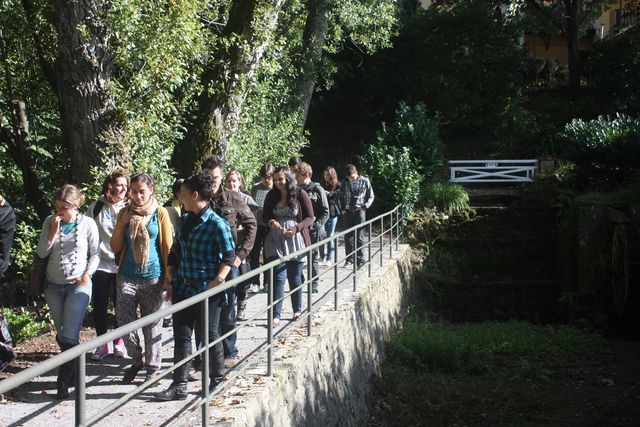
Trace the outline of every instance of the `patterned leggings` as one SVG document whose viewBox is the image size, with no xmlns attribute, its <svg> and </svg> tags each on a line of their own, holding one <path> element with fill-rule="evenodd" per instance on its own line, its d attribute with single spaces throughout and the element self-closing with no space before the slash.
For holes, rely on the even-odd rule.
<svg viewBox="0 0 640 427">
<path fill-rule="evenodd" d="M 159 279 L 132 280 L 127 278 L 118 277 L 116 316 L 119 325 L 124 325 L 137 320 L 137 309 L 140 305 L 140 312 L 143 317 L 159 310 L 163 304 Z M 153 323 L 142 328 L 145 342 L 144 357 L 147 372 L 154 372 L 160 369 L 162 358 L 162 320 Z M 124 336 L 124 340 L 128 355 L 133 359 L 133 364 L 139 366 L 143 364 L 142 350 L 138 332 L 134 331 Z"/>
</svg>

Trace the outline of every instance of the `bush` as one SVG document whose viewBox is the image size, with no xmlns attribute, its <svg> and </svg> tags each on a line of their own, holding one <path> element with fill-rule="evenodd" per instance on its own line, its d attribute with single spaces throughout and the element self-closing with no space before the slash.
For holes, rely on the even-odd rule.
<svg viewBox="0 0 640 427">
<path fill-rule="evenodd" d="M 38 315 L 37 311 L 34 303 L 34 310 L 28 310 L 23 307 L 14 310 L 7 308 L 2 309 L 3 314 L 9 325 L 10 332 L 14 343 L 15 344 L 37 337 L 49 329 L 49 318 L 48 307 L 45 306 L 46 314 L 42 315 Z M 39 318 L 43 318 L 43 320 L 36 320 Z"/>
<path fill-rule="evenodd" d="M 402 203 L 405 215 L 411 214 L 418 199 L 423 178 L 419 171 L 419 167 L 409 148 L 392 146 L 382 140 L 377 144 L 371 145 L 365 153 L 360 158 L 360 163 L 363 174 L 370 179 L 374 192 L 378 195 L 375 206 L 378 210 L 386 211 L 398 205 Z"/>
<path fill-rule="evenodd" d="M 440 174 L 444 161 L 443 153 L 444 149 L 439 133 L 438 119 L 429 119 L 425 105 L 419 102 L 415 107 L 410 107 L 403 101 L 396 112 L 396 121 L 390 126 L 382 125 L 382 131 L 378 133 L 377 138 L 379 142 L 394 145 L 398 147 L 407 147 L 411 150 L 411 154 L 415 157 L 425 178 L 429 180 Z"/>
<path fill-rule="evenodd" d="M 612 184 L 616 186 L 625 180 L 640 164 L 640 119 L 617 113 L 614 117 L 606 116 L 599 116 L 596 120 L 587 121 L 576 119 L 566 125 L 564 131 L 560 134 L 560 138 L 564 144 L 563 149 L 563 156 L 575 162 L 585 178 L 590 178 L 592 184 Z M 594 178 L 601 181 L 593 183 Z"/>
<path fill-rule="evenodd" d="M 623 31 L 615 37 L 608 38 L 600 42 L 589 52 L 585 62 L 586 68 L 590 78 L 590 86 L 595 89 L 601 101 L 609 111 L 620 111 L 629 114 L 640 114 L 640 59 L 640 26 L 636 25 Z"/>
<path fill-rule="evenodd" d="M 427 207 L 434 207 L 448 215 L 460 215 L 465 216 L 469 210 L 469 197 L 465 189 L 459 185 L 447 182 L 434 182 L 426 185 L 423 192 L 423 204 Z"/>
</svg>

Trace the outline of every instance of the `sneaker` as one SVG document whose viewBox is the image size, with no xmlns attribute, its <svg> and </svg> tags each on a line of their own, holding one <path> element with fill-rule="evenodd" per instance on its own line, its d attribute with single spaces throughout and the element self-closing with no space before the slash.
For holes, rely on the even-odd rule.
<svg viewBox="0 0 640 427">
<path fill-rule="evenodd" d="M 344 267 L 348 267 L 352 265 L 353 263 L 353 261 L 351 260 L 346 260 L 343 266 Z"/>
<path fill-rule="evenodd" d="M 277 326 L 280 324 L 281 320 L 278 318 L 274 318 L 273 321 L 273 326 Z"/>
<path fill-rule="evenodd" d="M 233 358 L 225 358 L 224 361 L 224 367 L 226 368 L 230 368 L 234 366 L 235 364 L 235 359 Z"/>
<path fill-rule="evenodd" d="M 328 267 L 334 266 L 333 265 L 333 261 L 329 259 L 326 260 L 324 265 Z"/>
<path fill-rule="evenodd" d="M 293 315 L 293 319 L 294 321 L 299 319 L 301 316 L 301 312 L 295 312 Z"/>
<path fill-rule="evenodd" d="M 317 283 L 313 283 L 312 286 L 312 293 L 318 293 L 319 291 L 318 285 Z"/>
<path fill-rule="evenodd" d="M 249 291 L 252 293 L 256 294 L 260 292 L 261 288 L 262 287 L 258 284 L 252 284 Z"/>
<path fill-rule="evenodd" d="M 96 349 L 92 356 L 91 355 L 91 360 L 95 361 L 99 361 L 109 354 L 109 349 L 108 344 L 104 344 Z"/>
<path fill-rule="evenodd" d="M 114 341 L 113 352 L 113 356 L 116 358 L 125 358 L 127 354 L 123 339 L 121 338 L 118 339 Z"/>
</svg>

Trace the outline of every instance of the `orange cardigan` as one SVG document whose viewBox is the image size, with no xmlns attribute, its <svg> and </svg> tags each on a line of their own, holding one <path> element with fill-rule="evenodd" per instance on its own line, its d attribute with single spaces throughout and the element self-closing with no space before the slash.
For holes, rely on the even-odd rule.
<svg viewBox="0 0 640 427">
<path fill-rule="evenodd" d="M 167 271 L 168 263 L 168 257 L 173 241 L 172 227 L 169 215 L 164 207 L 158 206 L 158 223 L 159 227 L 158 232 L 158 241 L 161 253 L 161 257 L 165 272 Z M 110 241 L 111 248 L 115 253 L 120 252 L 119 265 L 124 260 L 125 252 L 123 249 L 125 248 L 125 231 L 126 225 L 120 220 L 127 207 L 119 212 L 115 228 Z"/>
</svg>

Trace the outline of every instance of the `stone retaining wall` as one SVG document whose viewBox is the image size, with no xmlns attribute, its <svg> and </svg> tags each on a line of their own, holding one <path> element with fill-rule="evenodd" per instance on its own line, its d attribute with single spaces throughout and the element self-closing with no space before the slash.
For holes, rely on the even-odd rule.
<svg viewBox="0 0 640 427">
<path fill-rule="evenodd" d="M 265 368 L 264 357 L 258 360 L 236 379 L 226 395 L 211 403 L 211 422 L 233 426 L 293 426 L 362 425 L 368 418 L 367 398 L 370 379 L 379 370 L 384 354 L 385 341 L 391 332 L 398 328 L 407 312 L 408 305 L 412 300 L 412 252 L 408 246 L 403 245 L 392 260 L 386 259 L 382 267 L 376 268 L 371 279 L 366 279 L 366 273 L 360 273 L 361 283 L 356 293 L 346 289 L 340 292 L 342 304 L 337 311 L 332 311 L 333 297 L 328 298 L 327 306 L 314 315 L 314 324 L 311 337 L 306 337 L 306 329 L 302 326 L 290 331 L 285 337 L 278 337 L 278 346 L 274 351 L 274 375 L 272 379 L 264 376 Z M 197 422 L 195 413 L 189 420 Z"/>
</svg>

